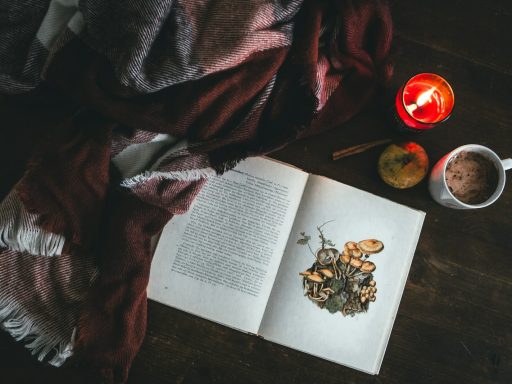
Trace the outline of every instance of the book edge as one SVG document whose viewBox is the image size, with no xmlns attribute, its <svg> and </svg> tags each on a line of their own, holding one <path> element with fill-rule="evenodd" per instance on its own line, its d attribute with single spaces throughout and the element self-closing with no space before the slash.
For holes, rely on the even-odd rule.
<svg viewBox="0 0 512 384">
<path fill-rule="evenodd" d="M 401 283 L 401 287 L 400 294 L 396 296 L 398 298 L 396 306 L 393 315 L 390 319 L 387 329 L 387 334 L 382 338 L 381 345 L 379 346 L 380 352 L 381 350 L 380 357 L 376 361 L 374 368 L 375 374 L 378 374 L 382 365 L 389 342 L 393 328 L 403 296 L 410 271 L 414 258 L 424 222 L 426 216 L 425 212 L 419 210 L 415 210 L 420 214 L 418 217 L 418 221 L 416 227 L 416 239 L 410 246 L 408 254 L 410 255 L 409 260 L 405 269 L 404 277 Z"/>
</svg>

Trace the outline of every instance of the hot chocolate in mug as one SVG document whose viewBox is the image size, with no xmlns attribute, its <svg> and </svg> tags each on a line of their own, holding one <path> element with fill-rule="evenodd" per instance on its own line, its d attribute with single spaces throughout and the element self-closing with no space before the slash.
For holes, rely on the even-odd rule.
<svg viewBox="0 0 512 384">
<path fill-rule="evenodd" d="M 482 208 L 488 206 L 497 200 L 501 194 L 505 185 L 506 175 L 505 171 L 512 168 L 512 159 L 507 159 L 501 160 L 495 152 L 484 146 L 476 144 L 469 144 L 457 148 L 447 154 L 435 164 L 432 170 L 429 181 L 429 191 L 434 200 L 443 205 L 451 208 L 460 209 L 469 209 Z M 485 200 L 474 203 L 470 203 L 462 201 L 460 196 L 456 198 L 453 188 L 450 188 L 447 181 L 447 168 L 451 162 L 458 158 L 456 156 L 466 156 L 469 154 L 476 158 L 482 158 L 494 166 L 496 173 L 492 177 L 492 189 Z M 458 176 L 460 183 L 464 182 L 464 175 Z M 470 170 L 467 174 L 469 180 L 471 180 Z"/>
</svg>

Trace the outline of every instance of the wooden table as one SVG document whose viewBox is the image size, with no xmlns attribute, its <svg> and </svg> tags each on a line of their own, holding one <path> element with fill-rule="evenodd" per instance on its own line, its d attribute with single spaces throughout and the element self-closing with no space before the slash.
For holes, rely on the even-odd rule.
<svg viewBox="0 0 512 384">
<path fill-rule="evenodd" d="M 149 303 L 149 323 L 145 341 L 133 365 L 129 383 L 324 383 L 512 383 L 512 182 L 508 183 L 501 198 L 492 206 L 481 210 L 459 211 L 443 208 L 429 197 L 426 180 L 410 190 L 396 190 L 384 184 L 377 175 L 376 163 L 382 147 L 334 162 L 329 157 L 334 150 L 390 136 L 398 141 L 413 139 L 425 147 L 432 163 L 457 146 L 469 143 L 488 145 L 503 158 L 512 156 L 512 2 L 504 0 L 487 1 L 467 0 L 396 0 L 392 7 L 395 26 L 395 76 L 388 97 L 411 75 L 421 72 L 435 72 L 449 80 L 455 92 L 455 109 L 449 120 L 437 129 L 420 135 L 396 135 L 381 105 L 374 105 L 344 126 L 319 136 L 297 142 L 271 156 L 314 173 L 329 177 L 426 212 L 427 216 L 380 373 L 372 376 L 319 359 L 152 302 Z M 30 360 L 25 351 L 2 335 L 0 341 L 0 367 L 17 367 L 16 382 L 36 382 L 73 377 L 71 373 L 42 369 Z"/>
</svg>

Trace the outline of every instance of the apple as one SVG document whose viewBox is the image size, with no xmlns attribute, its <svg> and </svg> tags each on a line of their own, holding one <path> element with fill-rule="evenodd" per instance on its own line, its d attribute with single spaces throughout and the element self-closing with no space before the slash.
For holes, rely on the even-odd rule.
<svg viewBox="0 0 512 384">
<path fill-rule="evenodd" d="M 383 181 L 395 188 L 403 189 L 412 187 L 420 182 L 426 175 L 428 170 L 429 162 L 427 154 L 423 147 L 414 142 L 407 142 L 398 144 L 392 144 L 385 148 L 378 161 L 378 172 Z"/>
</svg>

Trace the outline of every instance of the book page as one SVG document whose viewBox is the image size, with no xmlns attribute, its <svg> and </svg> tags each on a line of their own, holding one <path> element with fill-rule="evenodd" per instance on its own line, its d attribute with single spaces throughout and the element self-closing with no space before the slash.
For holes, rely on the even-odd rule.
<svg viewBox="0 0 512 384">
<path fill-rule="evenodd" d="M 290 236 L 259 333 L 269 340 L 369 373 L 378 373 L 412 260 L 425 214 L 357 189 L 322 177 L 312 175 L 309 179 Z"/>
<path fill-rule="evenodd" d="M 226 325 L 249 332 L 256 333 L 260 324 L 268 298 L 308 176 L 306 172 L 263 158 L 252 158 L 242 162 L 234 169 L 221 176 L 210 179 L 193 203 L 187 214 L 174 217 L 164 228 L 155 252 L 148 289 L 148 298 Z"/>
</svg>

